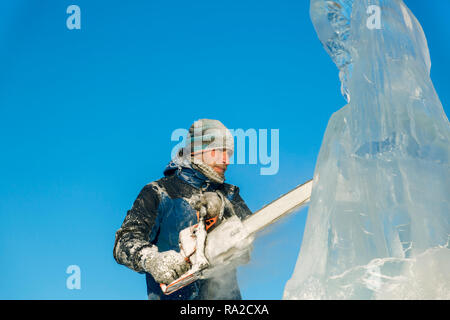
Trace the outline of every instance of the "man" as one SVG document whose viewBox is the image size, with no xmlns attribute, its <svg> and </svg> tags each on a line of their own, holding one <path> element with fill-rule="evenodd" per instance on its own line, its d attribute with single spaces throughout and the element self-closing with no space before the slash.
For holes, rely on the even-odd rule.
<svg viewBox="0 0 450 320">
<path fill-rule="evenodd" d="M 242 299 L 237 282 L 236 272 L 234 268 L 217 275 L 213 278 L 197 281 L 169 295 L 165 295 L 160 288 L 160 283 L 167 284 L 175 280 L 189 269 L 190 265 L 179 252 L 178 236 L 180 231 L 198 222 L 197 212 L 199 205 L 207 203 L 209 209 L 215 206 L 207 202 L 226 201 L 228 205 L 222 217 L 237 215 L 241 220 L 252 213 L 239 194 L 239 188 L 224 182 L 229 160 L 234 150 L 233 137 L 228 129 L 218 120 L 200 119 L 191 126 L 186 141 L 186 146 L 180 150 L 164 171 L 164 177 L 147 185 L 142 189 L 116 235 L 114 250 L 114 257 L 117 262 L 141 273 L 146 273 L 148 299 L 162 299 L 166 300 L 179 299 Z"/>
</svg>

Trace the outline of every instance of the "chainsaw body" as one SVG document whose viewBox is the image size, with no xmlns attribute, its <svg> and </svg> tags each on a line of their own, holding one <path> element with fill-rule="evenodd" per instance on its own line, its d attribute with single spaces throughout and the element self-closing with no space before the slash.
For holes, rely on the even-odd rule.
<svg viewBox="0 0 450 320">
<path fill-rule="evenodd" d="M 192 265 L 189 271 L 184 274 L 178 279 L 167 285 L 161 284 L 161 289 L 165 294 L 169 294 L 199 279 L 205 279 L 220 273 L 222 269 L 226 269 L 241 256 L 248 253 L 250 246 L 253 241 L 253 237 L 247 232 L 243 223 L 237 216 L 233 216 L 225 219 L 211 231 L 207 233 L 206 228 L 202 230 L 200 224 L 183 229 L 179 234 L 180 252 Z M 199 250 L 199 244 L 204 236 L 206 232 L 206 240 L 204 244 L 204 250 Z"/>
<path fill-rule="evenodd" d="M 182 230 L 179 235 L 180 252 L 191 265 L 190 270 L 168 285 L 160 284 L 163 294 L 170 294 L 199 279 L 204 279 L 219 275 L 222 270 L 226 269 L 240 261 L 242 257 L 248 253 L 256 233 L 281 218 L 305 205 L 310 199 L 313 181 L 310 180 L 281 196 L 242 221 L 235 214 L 228 218 L 219 219 L 218 224 L 206 218 L 205 210 L 202 206 L 198 218 L 200 223 Z M 209 227 L 215 223 L 214 229 Z"/>
</svg>

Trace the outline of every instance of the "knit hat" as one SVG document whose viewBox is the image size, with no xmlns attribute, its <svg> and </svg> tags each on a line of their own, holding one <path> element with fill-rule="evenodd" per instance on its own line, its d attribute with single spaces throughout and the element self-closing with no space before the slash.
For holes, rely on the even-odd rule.
<svg viewBox="0 0 450 320">
<path fill-rule="evenodd" d="M 190 153 L 196 153 L 202 151 L 217 149 L 226 149 L 234 152 L 234 139 L 231 133 L 220 121 L 211 119 L 201 119 L 196 121 L 191 126 L 186 141 L 186 151 L 190 150 Z"/>
</svg>

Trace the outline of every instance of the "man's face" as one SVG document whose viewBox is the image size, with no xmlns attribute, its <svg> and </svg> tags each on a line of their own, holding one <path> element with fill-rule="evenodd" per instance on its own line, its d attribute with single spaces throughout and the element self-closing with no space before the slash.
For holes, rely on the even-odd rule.
<svg viewBox="0 0 450 320">
<path fill-rule="evenodd" d="M 217 173 L 224 179 L 225 172 L 227 168 L 230 163 L 230 157 L 232 156 L 232 152 L 226 149 L 214 149 L 212 150 L 205 151 L 197 155 L 202 161 L 213 169 Z"/>
</svg>

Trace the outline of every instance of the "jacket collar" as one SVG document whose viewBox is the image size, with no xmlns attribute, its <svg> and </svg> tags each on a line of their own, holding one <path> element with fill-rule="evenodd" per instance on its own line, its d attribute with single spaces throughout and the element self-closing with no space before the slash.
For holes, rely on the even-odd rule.
<svg viewBox="0 0 450 320">
<path fill-rule="evenodd" d="M 196 188 L 201 189 L 205 191 L 215 190 L 221 185 L 212 181 L 203 174 L 197 170 L 193 169 L 189 164 L 185 163 L 180 163 L 175 161 L 171 161 L 167 166 L 164 171 L 164 175 L 169 176 L 175 174 L 179 178 L 184 181 Z"/>
</svg>

